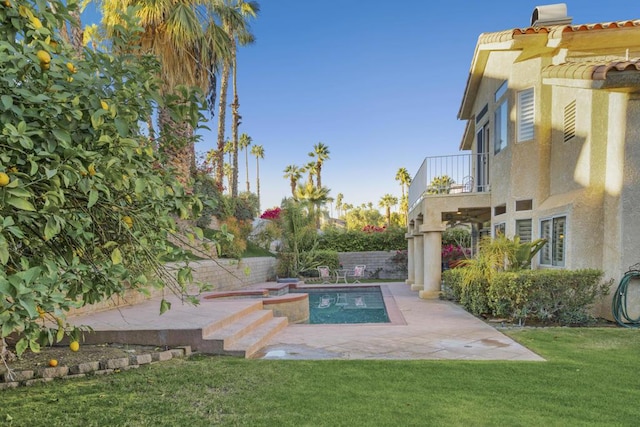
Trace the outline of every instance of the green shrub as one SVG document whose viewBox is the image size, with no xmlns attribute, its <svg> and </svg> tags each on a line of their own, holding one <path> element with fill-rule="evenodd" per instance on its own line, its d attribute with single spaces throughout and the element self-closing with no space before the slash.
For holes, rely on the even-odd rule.
<svg viewBox="0 0 640 427">
<path fill-rule="evenodd" d="M 276 276 L 281 277 L 292 277 L 294 274 L 297 275 L 296 266 L 296 257 L 294 253 L 290 252 L 279 252 L 277 255 L 277 261 L 275 269 L 276 271 Z"/>
<path fill-rule="evenodd" d="M 356 230 L 345 230 L 334 228 L 327 229 L 319 238 L 318 247 L 320 249 L 333 250 L 339 252 L 385 251 L 406 249 L 407 245 L 405 235 L 406 231 L 404 228 L 394 227 L 381 232 L 367 232 Z"/>
<path fill-rule="evenodd" d="M 516 319 L 521 323 L 531 320 L 550 323 L 573 324 L 587 323 L 593 319 L 589 311 L 597 298 L 607 294 L 608 285 L 601 283 L 602 271 L 590 269 L 572 271 L 564 270 L 542 270 L 499 273 L 495 275 L 488 288 L 488 295 L 489 305 L 494 315 L 499 316 L 504 316 Z"/>
</svg>

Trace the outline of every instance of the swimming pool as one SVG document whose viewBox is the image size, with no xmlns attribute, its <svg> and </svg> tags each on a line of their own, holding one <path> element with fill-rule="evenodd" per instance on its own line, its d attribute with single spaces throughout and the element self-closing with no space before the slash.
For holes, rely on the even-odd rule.
<svg viewBox="0 0 640 427">
<path fill-rule="evenodd" d="M 291 289 L 289 293 L 307 293 L 309 304 L 309 324 L 343 324 L 366 323 L 390 323 L 380 286 L 369 286 L 367 287 L 336 287 Z"/>
</svg>

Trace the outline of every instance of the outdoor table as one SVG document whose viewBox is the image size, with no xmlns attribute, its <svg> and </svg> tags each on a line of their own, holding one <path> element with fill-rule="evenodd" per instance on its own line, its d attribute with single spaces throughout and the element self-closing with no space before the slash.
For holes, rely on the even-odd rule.
<svg viewBox="0 0 640 427">
<path fill-rule="evenodd" d="M 343 279 L 345 284 L 348 284 L 347 278 L 347 274 L 348 274 L 350 270 L 348 269 L 338 269 L 336 270 L 335 271 L 336 279 L 336 283 L 337 285 L 341 278 L 342 279 Z"/>
</svg>

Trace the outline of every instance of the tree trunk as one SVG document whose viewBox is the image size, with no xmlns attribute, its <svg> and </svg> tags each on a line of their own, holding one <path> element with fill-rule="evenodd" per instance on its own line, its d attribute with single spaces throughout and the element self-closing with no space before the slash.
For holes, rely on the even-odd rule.
<svg viewBox="0 0 640 427">
<path fill-rule="evenodd" d="M 322 188 L 321 179 L 321 173 L 322 165 L 321 163 L 317 163 L 317 188 L 320 189 Z"/>
<path fill-rule="evenodd" d="M 256 157 L 256 182 L 258 201 L 258 210 L 261 211 L 260 205 L 260 189 L 259 170 L 259 159 L 260 158 Z"/>
<path fill-rule="evenodd" d="M 238 168 L 238 155 L 239 151 L 238 136 L 238 128 L 240 123 L 239 108 L 239 103 L 237 89 L 237 70 L 236 47 L 235 39 L 233 37 L 231 42 L 232 46 L 231 54 L 232 56 L 232 71 L 233 101 L 231 105 L 232 111 L 232 130 L 233 152 L 233 174 L 232 197 L 237 197 L 238 193 L 238 183 L 239 179 Z"/>
<path fill-rule="evenodd" d="M 217 141 L 216 164 L 216 183 L 221 190 L 224 186 L 223 179 L 224 181 L 224 145 L 226 110 L 226 104 L 230 67 L 228 61 L 224 61 L 220 87 L 220 96 L 218 110 L 218 132 Z"/>
<path fill-rule="evenodd" d="M 80 15 L 80 11 L 77 9 L 70 13 L 71 17 L 76 21 L 72 23 L 71 28 L 71 43 L 77 56 L 81 56 L 83 48 L 83 32 L 81 20 Z"/>
<path fill-rule="evenodd" d="M 248 161 L 248 147 L 246 147 L 245 150 L 245 159 L 246 179 L 246 191 L 249 192 L 250 192 L 249 170 Z"/>
<path fill-rule="evenodd" d="M 189 182 L 195 163 L 195 154 L 193 140 L 193 128 L 187 123 L 178 123 L 173 120 L 170 115 L 168 109 L 162 107 L 159 112 L 159 121 L 162 138 L 160 138 L 162 142 L 159 148 L 165 154 L 167 166 L 174 168 L 177 179 L 189 190 Z"/>
</svg>

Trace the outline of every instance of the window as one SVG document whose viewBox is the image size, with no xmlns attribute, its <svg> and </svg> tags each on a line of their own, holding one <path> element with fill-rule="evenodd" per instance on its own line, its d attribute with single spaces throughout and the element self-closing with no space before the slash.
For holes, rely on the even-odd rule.
<svg viewBox="0 0 640 427">
<path fill-rule="evenodd" d="M 498 154 L 503 149 L 507 147 L 508 113 L 508 104 L 506 95 L 508 86 L 507 81 L 504 81 L 495 93 L 495 101 L 497 104 L 494 116 L 494 154 Z"/>
<path fill-rule="evenodd" d="M 532 88 L 518 92 L 517 99 L 517 115 L 518 121 L 517 138 L 518 142 L 532 140 L 534 137 L 534 89 Z"/>
<path fill-rule="evenodd" d="M 495 93 L 495 95 L 494 102 L 498 102 L 506 93 L 508 88 L 508 82 L 504 81 L 500 86 Z"/>
<path fill-rule="evenodd" d="M 502 235 L 504 236 L 506 232 L 506 226 L 504 222 L 503 223 L 499 223 L 494 226 L 494 237 L 496 237 L 500 235 Z"/>
<path fill-rule="evenodd" d="M 506 204 L 502 204 L 494 207 L 494 216 L 502 215 L 502 214 L 506 213 Z"/>
<path fill-rule="evenodd" d="M 576 101 L 574 100 L 564 107 L 564 114 L 563 137 L 563 141 L 567 142 L 572 139 L 575 135 L 576 131 Z"/>
<path fill-rule="evenodd" d="M 565 260 L 566 221 L 566 217 L 564 216 L 541 220 L 541 238 L 547 239 L 547 243 L 543 247 L 540 252 L 540 265 L 564 266 Z"/>
<path fill-rule="evenodd" d="M 525 219 L 523 220 L 516 220 L 516 235 L 520 237 L 520 242 L 524 243 L 528 243 L 532 241 L 532 219 Z"/>
<path fill-rule="evenodd" d="M 507 130 L 508 120 L 507 101 L 505 98 L 497 107 L 495 112 L 494 123 L 495 128 L 494 135 L 494 154 L 498 153 L 507 146 Z"/>
<path fill-rule="evenodd" d="M 520 200 L 516 201 L 515 206 L 515 210 L 518 211 L 532 210 L 532 199 L 528 199 L 524 200 Z"/>
</svg>

